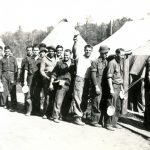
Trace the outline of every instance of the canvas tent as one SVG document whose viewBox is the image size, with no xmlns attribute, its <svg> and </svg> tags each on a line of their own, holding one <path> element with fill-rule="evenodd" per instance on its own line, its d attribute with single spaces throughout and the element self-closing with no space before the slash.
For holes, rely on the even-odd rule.
<svg viewBox="0 0 150 150">
<path fill-rule="evenodd" d="M 76 30 L 75 30 L 74 26 L 65 19 L 64 19 L 58 23 L 52 31 L 42 42 L 43 43 L 44 43 L 48 46 L 50 46 L 54 48 L 56 48 L 57 45 L 62 45 L 64 49 L 72 49 L 73 43 L 73 39 L 74 35 L 75 35 L 80 33 Z M 79 34 L 78 38 L 77 52 L 80 56 L 81 55 L 84 53 L 84 47 L 86 44 L 86 43 L 80 35 Z"/>
<path fill-rule="evenodd" d="M 126 50 L 133 50 L 133 52 L 135 55 L 137 51 L 136 48 L 137 48 L 142 45 L 143 45 L 143 43 L 149 40 L 150 40 L 150 19 L 146 19 L 148 20 L 144 20 L 130 21 L 126 23 L 116 32 L 111 36 L 99 44 L 93 47 L 95 48 L 93 50 L 94 54 L 92 55 L 97 56 L 100 45 L 108 45 L 110 47 L 110 51 L 109 53 L 110 55 L 115 53 L 116 48 L 122 48 Z M 143 55 L 143 54 L 138 52 L 138 55 Z"/>
<path fill-rule="evenodd" d="M 129 58 L 125 63 L 125 69 L 124 73 L 126 74 L 124 80 L 124 87 L 127 88 L 129 84 L 128 82 L 129 80 L 129 73 L 132 74 L 132 78 L 134 75 L 133 82 L 140 77 L 138 76 L 141 75 L 144 68 L 145 63 L 148 57 L 149 54 L 150 56 L 150 42 L 149 44 L 150 36 L 150 19 L 146 19 L 148 20 L 143 20 L 131 21 L 126 23 L 115 33 L 107 39 L 102 42 L 94 47 L 93 49 L 93 53 L 94 57 L 98 56 L 98 52 L 100 45 L 108 45 L 110 48 L 109 55 L 115 54 L 115 50 L 118 48 L 122 48 L 126 50 L 132 50 L 133 56 L 130 60 L 130 63 L 129 62 Z M 134 95 L 136 92 L 136 96 L 139 94 L 140 96 L 135 98 L 135 97 L 131 97 L 135 99 L 137 98 L 137 101 L 143 101 L 143 95 L 140 95 L 139 89 L 140 90 L 142 83 L 139 82 L 135 87 L 135 91 L 133 90 Z M 125 107 L 127 108 L 128 107 L 126 102 Z M 129 64 L 130 64 L 130 68 L 129 69 Z M 139 86 L 140 88 L 136 88 Z M 130 94 L 129 97 L 130 99 Z"/>
</svg>

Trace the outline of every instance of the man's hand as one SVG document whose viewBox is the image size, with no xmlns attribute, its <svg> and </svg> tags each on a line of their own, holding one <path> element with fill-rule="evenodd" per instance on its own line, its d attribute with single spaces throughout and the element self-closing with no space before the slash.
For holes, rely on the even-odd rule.
<svg viewBox="0 0 150 150">
<path fill-rule="evenodd" d="M 50 91 L 54 90 L 53 84 L 50 84 L 49 89 Z"/>
<path fill-rule="evenodd" d="M 95 87 L 96 94 L 99 95 L 101 94 L 101 91 L 99 87 L 98 86 L 97 84 Z"/>
<path fill-rule="evenodd" d="M 27 86 L 27 81 L 24 81 L 24 86 Z"/>
<path fill-rule="evenodd" d="M 114 89 L 110 89 L 110 93 L 113 97 L 114 95 Z"/>
<path fill-rule="evenodd" d="M 79 34 L 73 36 L 75 37 L 73 38 L 74 42 L 77 42 L 78 40 L 78 36 Z"/>
<path fill-rule="evenodd" d="M 49 80 L 50 80 L 50 77 L 46 76 L 45 78 Z"/>
</svg>

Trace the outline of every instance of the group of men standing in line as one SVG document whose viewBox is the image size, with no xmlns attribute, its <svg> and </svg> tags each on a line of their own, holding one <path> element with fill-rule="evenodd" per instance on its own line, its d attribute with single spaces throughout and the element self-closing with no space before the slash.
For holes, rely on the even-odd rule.
<svg viewBox="0 0 150 150">
<path fill-rule="evenodd" d="M 77 46 L 78 38 L 76 35 L 74 38 L 74 44 L 72 50 L 68 49 L 63 50 L 63 46 L 59 45 L 54 49 L 51 47 L 46 47 L 45 43 L 38 44 L 40 45 L 29 46 L 26 48 L 27 56 L 22 60 L 20 76 L 20 81 L 22 86 L 29 86 L 29 91 L 25 95 L 25 102 L 26 116 L 41 114 L 44 120 L 45 119 L 49 118 L 58 124 L 62 120 L 67 120 L 71 117 L 73 122 L 79 125 L 85 125 L 82 119 L 86 112 L 89 98 L 91 98 L 91 120 L 90 124 L 95 127 L 101 127 L 100 121 L 102 117 L 103 122 L 102 126 L 109 130 L 114 131 L 114 129 L 121 128 L 117 124 L 119 116 L 121 112 L 121 105 L 122 101 L 120 97 L 120 91 L 124 92 L 123 87 L 123 62 L 125 58 L 125 51 L 120 48 L 116 50 L 116 54 L 114 58 L 108 62 L 107 60 L 107 56 L 109 49 L 106 45 L 100 46 L 99 50 L 100 56 L 95 60 L 91 60 L 91 55 L 93 47 L 90 45 L 86 45 L 84 48 L 84 55 L 80 56 L 77 55 Z M 3 100 L 3 106 L 8 108 L 8 95 L 12 96 L 11 97 L 11 104 L 13 111 L 17 105 L 16 96 L 16 85 L 18 69 L 17 64 L 16 58 L 12 55 L 9 46 L 6 46 L 4 50 L 5 54 L 3 58 L 0 61 L 0 75 L 4 90 L 2 94 Z M 110 117 L 107 113 L 107 108 L 111 105 L 115 106 L 115 111 L 114 115 Z"/>
</svg>

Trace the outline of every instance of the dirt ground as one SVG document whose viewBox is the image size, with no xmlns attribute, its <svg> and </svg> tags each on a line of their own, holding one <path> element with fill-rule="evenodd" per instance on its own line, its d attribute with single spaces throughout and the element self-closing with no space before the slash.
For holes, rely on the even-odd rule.
<svg viewBox="0 0 150 150">
<path fill-rule="evenodd" d="M 46 119 L 45 121 L 41 117 L 35 116 L 26 117 L 23 113 L 14 112 L 10 112 L 4 108 L 0 108 L 0 150 L 51 150 L 49 149 L 62 150 L 150 150 L 150 142 L 142 137 L 128 130 L 123 128 L 117 130 L 113 132 L 107 130 L 103 128 L 97 128 L 87 125 L 83 126 L 79 126 L 72 123 L 62 122 L 58 124 Z M 18 99 L 21 99 L 21 95 L 18 95 Z"/>
</svg>

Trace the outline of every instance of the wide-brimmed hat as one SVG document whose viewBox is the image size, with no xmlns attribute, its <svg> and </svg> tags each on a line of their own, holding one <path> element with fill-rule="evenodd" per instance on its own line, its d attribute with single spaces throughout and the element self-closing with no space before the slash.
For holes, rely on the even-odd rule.
<svg viewBox="0 0 150 150">
<path fill-rule="evenodd" d="M 101 45 L 99 49 L 99 52 L 102 53 L 109 53 L 107 52 L 111 49 L 106 45 Z"/>
<path fill-rule="evenodd" d="M 43 47 L 40 48 L 40 53 L 43 52 L 48 52 L 47 48 Z"/>
</svg>

